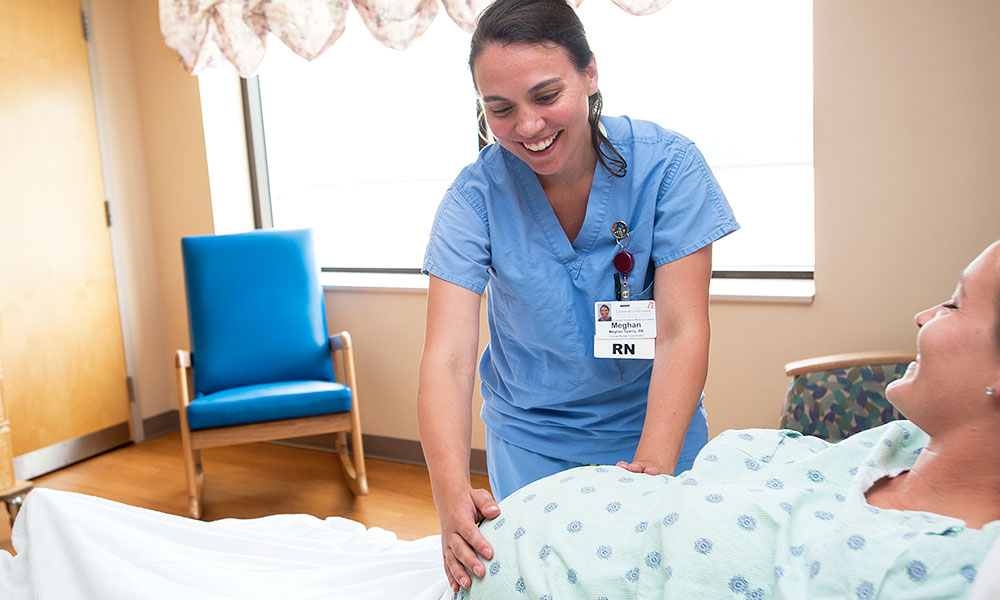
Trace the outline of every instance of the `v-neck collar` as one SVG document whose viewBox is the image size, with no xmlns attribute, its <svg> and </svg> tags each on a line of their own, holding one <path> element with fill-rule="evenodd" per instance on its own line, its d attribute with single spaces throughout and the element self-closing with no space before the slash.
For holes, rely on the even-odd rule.
<svg viewBox="0 0 1000 600">
<path fill-rule="evenodd" d="M 609 209 L 612 176 L 603 169 L 599 161 L 595 165 L 595 169 L 588 198 L 584 222 L 572 244 L 558 220 L 536 175 L 528 165 L 508 151 L 504 150 L 503 154 L 508 167 L 513 174 L 520 195 L 557 259 L 566 267 L 575 280 L 579 275 L 584 262 L 594 248 Z"/>
</svg>

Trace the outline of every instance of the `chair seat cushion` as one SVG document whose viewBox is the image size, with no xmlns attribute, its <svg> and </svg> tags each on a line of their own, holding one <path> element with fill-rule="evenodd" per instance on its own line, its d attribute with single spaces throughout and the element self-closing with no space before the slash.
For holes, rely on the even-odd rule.
<svg viewBox="0 0 1000 600">
<path fill-rule="evenodd" d="M 344 412 L 350 411 L 352 390 L 343 384 L 327 381 L 292 381 L 247 386 L 234 388 L 196 397 L 188 406 L 189 429 L 194 430 Z"/>
</svg>

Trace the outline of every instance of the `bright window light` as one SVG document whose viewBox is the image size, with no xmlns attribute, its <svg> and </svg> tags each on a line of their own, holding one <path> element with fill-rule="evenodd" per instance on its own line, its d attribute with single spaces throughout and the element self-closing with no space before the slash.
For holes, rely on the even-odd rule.
<svg viewBox="0 0 1000 600">
<path fill-rule="evenodd" d="M 352 10 L 344 34 L 326 53 L 310 64 L 272 38 L 259 78 L 273 224 L 277 228 L 314 227 L 320 263 L 327 269 L 419 270 L 435 210 L 451 181 L 478 153 L 474 94 L 467 63 L 469 36 L 441 13 L 427 32 L 405 51 L 391 50 L 375 40 Z M 634 18 L 607 0 L 588 0 L 578 9 L 597 59 L 605 114 L 652 120 L 693 140 L 705 154 L 743 228 L 715 245 L 714 260 L 716 270 L 759 271 L 811 271 L 814 263 L 812 101 L 812 3 L 799 0 L 675 0 L 653 15 Z"/>
</svg>

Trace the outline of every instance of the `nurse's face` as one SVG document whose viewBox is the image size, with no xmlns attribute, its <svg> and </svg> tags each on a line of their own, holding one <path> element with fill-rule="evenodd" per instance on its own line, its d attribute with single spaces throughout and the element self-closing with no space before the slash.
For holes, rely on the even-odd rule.
<svg viewBox="0 0 1000 600">
<path fill-rule="evenodd" d="M 501 145 L 526 163 L 538 176 L 561 175 L 577 175 L 593 167 L 596 155 L 590 140 L 588 97 L 597 91 L 597 71 L 594 59 L 582 72 L 574 66 L 566 50 L 559 45 L 489 44 L 474 62 L 473 73 L 491 131 Z"/>
<path fill-rule="evenodd" d="M 985 388 L 1000 386 L 1000 344 L 997 339 L 997 305 L 1000 282 L 1000 242 L 996 242 L 979 255 L 963 272 L 953 295 L 945 301 L 916 314 L 918 359 L 909 366 L 903 377 L 889 385 L 887 396 L 903 413 L 922 427 L 935 424 L 945 424 L 953 419 L 975 418 L 979 410 L 998 410 L 998 400 L 987 396 Z M 917 420 L 922 415 L 933 417 L 923 422 Z"/>
</svg>

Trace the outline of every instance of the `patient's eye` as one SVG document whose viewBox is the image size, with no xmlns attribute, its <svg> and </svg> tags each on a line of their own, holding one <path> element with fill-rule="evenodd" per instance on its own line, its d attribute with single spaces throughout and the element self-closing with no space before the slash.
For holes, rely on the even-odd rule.
<svg viewBox="0 0 1000 600">
<path fill-rule="evenodd" d="M 959 307 L 955 301 L 956 300 L 949 300 L 942 304 L 943 307 L 951 310 L 955 310 L 959 309 Z"/>
</svg>

